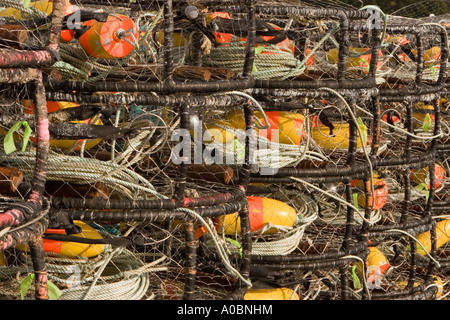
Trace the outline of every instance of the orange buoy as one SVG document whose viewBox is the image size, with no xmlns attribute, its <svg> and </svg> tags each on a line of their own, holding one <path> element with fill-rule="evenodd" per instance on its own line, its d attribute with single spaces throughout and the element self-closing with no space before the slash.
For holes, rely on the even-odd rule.
<svg viewBox="0 0 450 320">
<path fill-rule="evenodd" d="M 373 54 L 365 52 L 369 52 L 370 48 L 359 48 L 351 47 L 348 51 L 353 52 L 360 54 L 358 57 L 349 57 L 347 60 L 347 68 L 362 68 L 363 72 L 367 75 L 369 68 L 372 55 Z M 333 48 L 326 53 L 327 61 L 333 64 L 338 64 L 339 59 L 338 54 L 339 50 L 337 48 Z M 381 49 L 378 52 L 378 57 L 376 71 L 380 71 L 383 64 L 381 57 L 383 56 Z"/>
<path fill-rule="evenodd" d="M 386 43 L 388 43 L 392 45 L 399 45 L 401 49 L 401 47 L 410 43 L 412 42 L 406 38 L 408 37 L 404 36 L 392 36 L 386 35 L 385 42 Z M 397 53 L 396 55 L 400 61 L 406 62 L 410 61 L 410 60 L 409 56 L 405 53 Z M 391 57 L 390 61 L 395 61 L 395 59 Z"/>
<path fill-rule="evenodd" d="M 72 41 L 74 38 L 74 30 L 68 29 L 63 29 L 65 30 L 61 30 L 60 36 L 60 40 L 62 43 L 66 43 Z"/>
<path fill-rule="evenodd" d="M 426 183 L 428 189 L 430 189 L 430 175 L 429 168 L 428 166 L 415 171 L 414 169 L 410 170 L 412 171 L 411 179 L 418 184 Z M 444 182 L 445 178 L 445 169 L 441 166 L 439 164 L 435 164 L 434 169 L 435 183 L 435 187 L 436 189 L 441 186 Z"/>
<path fill-rule="evenodd" d="M 119 14 L 117 15 L 110 15 L 106 22 L 100 22 L 92 19 L 84 23 L 84 26 L 89 26 L 90 28 L 79 38 L 79 42 L 83 49 L 90 55 L 97 58 L 112 59 L 116 59 L 123 58 L 132 52 L 134 48 L 134 44 L 139 38 L 139 34 L 138 29 L 134 21 L 130 17 Z"/>
<path fill-rule="evenodd" d="M 285 39 L 280 42 L 277 43 L 276 46 L 284 48 L 288 48 L 292 53 L 294 56 L 295 52 L 295 46 L 293 41 L 286 37 Z M 275 36 L 261 36 L 261 39 L 268 42 L 275 38 Z M 282 30 L 280 27 L 272 23 L 266 23 L 269 25 L 275 30 Z M 262 49 L 261 54 L 275 54 L 277 53 L 270 52 L 266 52 Z M 257 43 L 255 47 L 266 47 L 266 45 Z M 248 40 L 243 38 L 242 40 L 244 41 Z"/>
<path fill-rule="evenodd" d="M 89 149 L 97 145 L 103 140 L 99 139 L 84 139 L 74 140 L 68 139 L 60 140 L 50 139 L 49 143 L 51 147 L 62 149 L 70 149 L 74 146 L 73 150 L 77 150 L 81 149 L 82 143 L 86 140 L 84 148 Z M 63 109 L 75 107 L 79 107 L 79 104 L 74 103 L 70 102 L 60 101 L 47 101 L 47 112 L 52 113 L 61 109 Z M 24 108 L 24 112 L 28 114 L 34 114 L 34 105 L 31 100 L 23 100 Z M 68 123 L 91 123 L 97 125 L 103 125 L 102 121 L 99 119 L 93 119 L 95 120 L 89 119 L 80 120 L 72 121 L 68 121 Z M 36 138 L 30 136 L 30 140 L 36 142 Z"/>
<path fill-rule="evenodd" d="M 314 63 L 314 54 L 313 54 L 309 56 L 306 62 L 307 67 L 308 66 L 312 66 Z M 305 57 L 309 55 L 311 53 L 312 49 L 308 48 L 305 51 Z"/>
<path fill-rule="evenodd" d="M 205 15 L 205 20 L 207 24 L 211 22 L 213 19 L 218 18 L 231 19 L 230 15 L 226 12 L 213 12 Z M 214 32 L 214 35 L 217 42 L 223 44 L 231 42 L 233 35 L 230 33 Z"/>
<path fill-rule="evenodd" d="M 389 119 L 391 120 L 392 120 L 393 125 L 399 125 L 401 124 L 401 120 L 397 115 L 393 115 L 389 118 L 387 114 L 383 114 L 382 119 L 384 122 L 389 123 Z"/>
<path fill-rule="evenodd" d="M 305 119 L 302 114 L 284 111 L 266 111 L 265 113 L 268 123 L 265 123 L 263 115 L 260 111 L 255 111 L 254 116 L 259 119 L 262 124 L 271 126 L 267 129 L 256 129 L 257 133 L 261 136 L 266 138 L 271 141 L 284 144 L 299 145 L 302 139 L 305 134 L 304 130 Z M 243 130 L 245 129 L 245 122 L 243 112 L 241 109 L 233 109 L 228 114 L 228 120 L 233 127 Z"/>
<path fill-rule="evenodd" d="M 383 208 L 387 201 L 388 197 L 388 187 L 384 181 L 380 179 L 374 173 L 373 185 L 374 183 L 374 196 L 369 192 L 368 200 L 367 203 L 367 207 L 370 207 L 375 210 Z M 357 193 L 358 204 L 366 208 L 366 199 L 365 194 L 361 193 Z M 352 187 L 356 187 L 363 188 L 364 186 L 364 180 L 354 180 L 350 183 Z M 367 190 L 371 190 L 370 181 L 367 181 Z M 373 207 L 371 206 L 373 201 Z"/>
<path fill-rule="evenodd" d="M 234 36 L 232 33 L 214 32 L 214 35 L 217 42 L 223 45 L 226 45 L 232 42 L 243 42 L 244 46 L 248 38 Z M 205 19 L 207 23 L 211 23 L 213 19 L 218 18 L 231 19 L 230 15 L 225 12 L 215 12 L 206 15 Z M 285 39 L 275 44 L 275 45 L 279 47 L 288 48 L 294 55 L 295 51 L 295 45 L 293 41 L 286 37 Z M 277 31 L 283 29 L 278 26 L 272 23 L 266 22 L 267 27 Z M 276 36 L 260 36 L 261 39 L 268 42 L 274 39 Z M 266 47 L 265 44 L 256 43 L 255 47 Z M 278 54 L 271 52 L 265 52 L 264 49 L 259 53 L 264 54 Z"/>
<path fill-rule="evenodd" d="M 254 232 L 259 231 L 269 224 L 275 227 L 265 230 L 265 234 L 277 232 L 278 230 L 275 226 L 292 227 L 295 223 L 297 218 L 297 213 L 294 208 L 283 202 L 275 199 L 260 197 L 248 196 L 249 212 L 250 232 Z M 217 218 L 215 222 L 216 228 L 218 232 L 222 232 L 226 234 L 233 234 L 241 232 L 241 222 L 238 211 L 236 213 L 225 215 Z M 196 230 L 196 238 L 200 237 L 208 231 L 203 225 Z"/>
<path fill-rule="evenodd" d="M 60 33 L 60 40 L 62 43 L 66 43 L 71 41 L 74 39 L 75 35 L 75 33 L 73 29 L 62 29 Z M 70 2 L 66 0 L 65 12 L 64 14 L 65 16 L 69 16 L 75 13 L 76 12 L 75 8 Z"/>
</svg>

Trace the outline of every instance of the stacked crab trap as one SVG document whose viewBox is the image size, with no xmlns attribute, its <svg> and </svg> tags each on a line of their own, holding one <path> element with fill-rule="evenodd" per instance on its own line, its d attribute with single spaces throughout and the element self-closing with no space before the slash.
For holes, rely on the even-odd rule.
<svg viewBox="0 0 450 320">
<path fill-rule="evenodd" d="M 447 73 L 448 29 L 444 19 L 419 19 L 385 14 L 377 7 L 326 6 L 313 2 L 139 0 L 135 1 L 42 0 L 36 1 L 0 0 L 0 88 L 2 112 L 0 116 L 0 298 L 4 300 L 36 299 L 87 300 L 343 300 L 394 299 L 447 299 L 450 263 L 448 217 L 449 138 Z"/>
</svg>

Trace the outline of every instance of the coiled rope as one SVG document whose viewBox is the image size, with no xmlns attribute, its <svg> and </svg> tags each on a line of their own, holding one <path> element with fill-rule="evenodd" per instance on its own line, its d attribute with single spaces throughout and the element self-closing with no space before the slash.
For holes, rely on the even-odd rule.
<svg viewBox="0 0 450 320">
<path fill-rule="evenodd" d="M 254 67 L 252 75 L 255 79 L 278 79 L 282 80 L 300 75 L 305 72 L 305 67 L 299 60 L 295 58 L 291 51 L 287 48 L 280 47 L 273 45 L 267 45 L 264 49 L 264 53 L 255 54 Z M 235 71 L 237 73 L 242 72 L 242 68 L 245 58 L 246 47 L 244 46 L 245 42 L 238 42 L 224 46 L 220 46 L 216 48 L 211 48 L 210 53 L 202 58 L 205 66 L 225 68 Z"/>
<path fill-rule="evenodd" d="M 164 271 L 168 269 L 163 266 L 157 266 L 165 261 L 166 257 L 162 257 L 149 263 L 145 263 L 130 251 L 121 247 L 116 250 L 108 249 L 99 259 L 68 259 L 53 257 L 49 257 L 47 264 L 47 269 L 49 273 L 49 279 L 58 284 L 67 286 L 69 288 L 61 290 L 62 294 L 59 300 L 107 300 L 111 299 L 118 300 L 139 300 L 146 294 L 149 289 L 150 283 L 150 273 Z M 96 279 L 103 283 L 96 284 Z M 95 276 L 103 272 L 99 278 Z M 111 259 L 106 258 L 111 254 Z"/>
<path fill-rule="evenodd" d="M 62 179 L 65 181 L 83 184 L 102 182 L 113 190 L 128 198 L 164 197 L 159 194 L 151 183 L 147 179 L 128 168 L 110 161 L 103 161 L 91 158 L 83 158 L 76 156 L 63 155 L 51 151 L 48 158 L 48 181 L 58 181 Z M 11 155 L 0 155 L 0 162 L 8 163 L 11 167 L 15 167 L 21 169 L 25 178 L 30 178 L 33 172 L 35 163 L 35 151 L 19 153 Z"/>
</svg>

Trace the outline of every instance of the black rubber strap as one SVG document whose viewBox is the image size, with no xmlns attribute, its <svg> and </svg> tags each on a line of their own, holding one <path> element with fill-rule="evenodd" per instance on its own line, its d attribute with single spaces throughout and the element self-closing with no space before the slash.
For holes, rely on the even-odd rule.
<svg viewBox="0 0 450 320">
<path fill-rule="evenodd" d="M 74 236 L 61 234 L 44 234 L 43 237 L 44 239 L 60 241 L 75 242 L 89 244 L 109 244 L 117 246 L 127 246 L 133 243 L 131 239 L 126 238 L 122 237 L 104 239 L 93 239 Z"/>
</svg>

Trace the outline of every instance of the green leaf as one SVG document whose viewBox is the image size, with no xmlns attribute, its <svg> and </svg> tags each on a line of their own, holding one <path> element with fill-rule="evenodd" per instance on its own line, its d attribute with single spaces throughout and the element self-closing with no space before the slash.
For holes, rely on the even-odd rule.
<svg viewBox="0 0 450 320">
<path fill-rule="evenodd" d="M 225 238 L 226 240 L 238 248 L 239 250 L 240 257 L 242 258 L 243 253 L 243 249 L 240 243 L 237 241 L 233 239 L 229 238 Z"/>
<path fill-rule="evenodd" d="M 48 296 L 50 300 L 57 300 L 62 294 L 62 293 L 58 287 L 50 281 L 48 280 L 47 279 Z"/>
<path fill-rule="evenodd" d="M 240 160 L 245 156 L 245 147 L 240 143 L 238 139 L 234 139 L 231 143 L 232 143 L 232 147 L 234 152 L 237 152 L 237 159 Z"/>
<path fill-rule="evenodd" d="M 433 62 L 429 67 L 432 72 L 432 77 L 433 81 L 435 79 L 435 75 L 436 71 L 435 65 Z"/>
<path fill-rule="evenodd" d="M 35 276 L 35 274 L 33 273 L 28 276 L 22 279 L 20 283 L 20 289 L 21 299 L 23 300 L 27 292 L 30 287 Z"/>
<path fill-rule="evenodd" d="M 23 3 L 23 7 L 25 8 L 29 8 L 31 0 L 24 0 Z"/>
<path fill-rule="evenodd" d="M 429 192 L 427 184 L 423 182 L 424 183 L 420 183 L 416 188 L 416 190 L 421 191 L 425 189 L 426 191 L 426 200 L 428 201 L 429 196 Z"/>
<path fill-rule="evenodd" d="M 365 59 L 364 58 L 360 58 L 359 61 L 359 62 L 364 64 L 366 65 L 365 70 L 367 73 L 369 70 L 370 66 L 369 62 Z"/>
<path fill-rule="evenodd" d="M 424 118 L 423 125 L 422 124 L 422 129 L 425 131 L 430 131 L 431 129 L 432 120 L 429 114 L 427 113 Z"/>
<path fill-rule="evenodd" d="M 23 141 L 22 152 L 25 152 L 27 145 L 29 141 L 30 135 L 31 137 L 32 130 L 29 125 L 26 121 L 24 121 L 25 131 L 24 130 Z"/>
<path fill-rule="evenodd" d="M 28 276 L 22 279 L 20 283 L 20 287 L 21 299 L 23 300 L 32 283 L 34 278 L 35 278 L 35 274 L 33 273 Z M 62 293 L 58 287 L 50 281 L 48 279 L 47 282 L 48 296 L 50 300 L 57 300 L 62 294 Z"/>
<path fill-rule="evenodd" d="M 12 152 L 16 151 L 16 147 L 14 141 L 14 132 L 15 132 L 22 126 L 26 127 L 25 128 L 25 129 L 23 137 L 22 152 L 24 152 L 28 143 L 32 130 L 29 125 L 27 121 L 19 121 L 13 125 L 5 136 L 4 141 L 4 150 L 6 154 L 12 153 Z"/>
<path fill-rule="evenodd" d="M 357 193 L 353 193 L 353 198 L 354 206 L 359 209 L 358 200 L 358 195 Z"/>
<path fill-rule="evenodd" d="M 359 278 L 355 271 L 357 267 L 355 264 L 352 268 L 352 273 L 353 285 L 355 290 L 361 289 L 361 283 Z"/>
<path fill-rule="evenodd" d="M 261 54 L 262 51 L 264 51 L 264 47 L 262 46 L 257 46 L 259 47 L 255 47 L 255 54 Z"/>
<path fill-rule="evenodd" d="M 363 142 L 363 146 L 367 145 L 366 144 L 366 140 L 367 134 L 366 130 L 367 130 L 365 125 L 361 117 L 358 117 L 357 120 L 358 125 L 361 127 L 363 136 L 362 138 Z"/>
<path fill-rule="evenodd" d="M 256 67 L 255 63 L 253 63 L 252 68 L 252 73 L 257 72 L 258 71 Z"/>
</svg>

